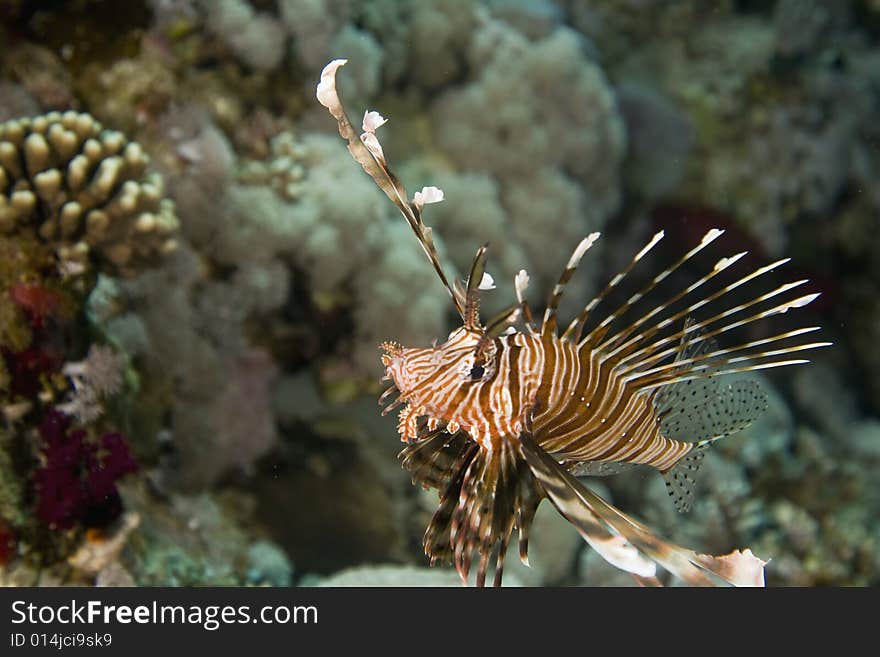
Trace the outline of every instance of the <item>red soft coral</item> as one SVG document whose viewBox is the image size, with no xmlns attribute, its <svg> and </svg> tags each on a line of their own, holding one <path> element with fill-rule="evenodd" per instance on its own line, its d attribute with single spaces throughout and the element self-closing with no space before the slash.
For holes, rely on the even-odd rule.
<svg viewBox="0 0 880 657">
<path fill-rule="evenodd" d="M 33 481 L 37 496 L 36 514 L 41 521 L 53 528 L 66 529 L 81 524 L 88 526 L 103 526 L 117 517 L 122 507 L 115 484 L 123 475 L 136 471 L 138 467 L 130 452 L 126 439 L 120 432 L 105 433 L 98 441 L 88 441 L 86 432 L 81 429 L 71 430 L 69 417 L 53 410 L 46 416 L 39 429 L 43 443 L 42 448 L 43 464 L 34 474 Z"/>
<path fill-rule="evenodd" d="M 58 292 L 39 284 L 19 282 L 11 286 L 10 295 L 14 303 L 24 310 L 33 328 L 42 328 L 45 324 L 47 319 L 58 314 L 62 303 L 62 295 Z"/>
</svg>

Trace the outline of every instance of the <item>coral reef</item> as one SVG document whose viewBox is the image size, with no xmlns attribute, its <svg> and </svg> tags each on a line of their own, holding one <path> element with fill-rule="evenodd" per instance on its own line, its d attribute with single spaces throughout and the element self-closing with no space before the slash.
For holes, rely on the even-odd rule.
<svg viewBox="0 0 880 657">
<path fill-rule="evenodd" d="M 118 276 L 134 276 L 175 249 L 177 222 L 171 202 L 162 198 L 161 179 L 145 171 L 149 160 L 138 145 L 117 132 L 105 131 L 90 115 L 69 111 L 9 120 L 0 125 L 0 242 L 4 260 L 0 272 L 0 404 L 4 425 L 0 447 L 0 494 L 2 502 L 3 561 L 18 573 L 61 563 L 83 537 L 113 526 L 124 511 L 116 482 L 139 469 L 126 434 L 119 430 L 117 414 L 106 412 L 126 387 L 127 362 L 86 319 L 85 306 L 99 270 Z"/>
<path fill-rule="evenodd" d="M 471 68 L 479 72 L 478 77 L 439 96 L 431 111 L 437 147 L 467 172 L 490 174 L 497 182 L 498 190 L 484 189 L 489 198 L 476 204 L 479 208 L 497 198 L 506 218 L 502 254 L 513 240 L 513 258 L 517 255 L 516 246 L 524 252 L 537 288 L 551 285 L 558 266 L 541 257 L 546 251 L 562 251 L 591 231 L 601 228 L 619 203 L 619 170 L 626 140 L 614 96 L 601 70 L 584 55 L 577 33 L 562 26 L 537 41 L 531 41 L 505 23 L 488 19 L 474 34 L 466 52 Z M 467 248 L 460 239 L 469 235 L 444 230 L 442 217 L 437 230 L 450 241 L 451 257 L 464 269 L 474 247 Z M 521 265 L 502 269 L 502 278 L 511 280 Z M 531 101 L 539 94 L 546 102 Z M 479 193 L 479 188 L 470 188 L 469 195 Z M 488 216 L 501 216 L 490 210 Z"/>
<path fill-rule="evenodd" d="M 55 113 L 31 119 L 10 120 L 0 126 L 0 232 L 6 235 L 31 225 L 43 240 L 52 243 L 56 251 L 60 267 L 68 271 L 82 271 L 89 259 L 120 274 L 129 275 L 177 247 L 174 237 L 179 224 L 169 201 L 163 199 L 161 178 L 143 177 L 149 160 L 136 142 L 129 142 L 120 132 L 106 131 L 90 115 L 73 112 Z"/>
<path fill-rule="evenodd" d="M 374 565 L 347 569 L 340 572 L 330 577 L 313 581 L 312 584 L 325 587 L 460 587 L 461 583 L 457 573 L 451 570 L 421 568 L 410 566 L 396 566 Z M 512 587 L 522 586 L 514 576 L 505 580 L 505 586 Z"/>
<path fill-rule="evenodd" d="M 712 227 L 725 227 L 732 250 L 792 259 L 822 295 L 813 319 L 837 346 L 797 375 L 765 379 L 772 403 L 763 421 L 709 454 L 692 513 L 675 514 L 659 480 L 636 471 L 594 481 L 604 496 L 678 541 L 709 551 L 749 545 L 768 563 L 767 582 L 776 586 L 880 583 L 878 464 L 880 396 L 880 323 L 878 102 L 880 85 L 876 3 L 853 0 L 776 0 L 764 3 L 723 0 L 380 0 L 363 4 L 346 0 L 146 0 L 117 13 L 90 3 L 47 3 L 0 12 L 0 549 L 0 582 L 47 584 L 457 584 L 444 573 L 422 573 L 421 529 L 434 502 L 412 491 L 395 458 L 394 422 L 376 410 L 380 341 L 427 344 L 449 332 L 448 300 L 402 222 L 352 162 L 313 95 L 317 74 L 331 57 L 350 58 L 340 93 L 361 111 L 381 105 L 392 119 L 386 147 L 408 187 L 438 185 L 446 200 L 430 209 L 437 247 L 462 275 L 479 245 L 490 242 L 488 269 L 500 288 L 484 301 L 490 313 L 510 300 L 515 272 L 528 268 L 536 291 L 552 287 L 565 254 L 588 232 L 605 233 L 570 286 L 563 314 L 580 308 L 595 286 L 656 229 L 688 244 Z M 541 509 L 533 533 L 533 569 L 508 567 L 524 585 L 626 585 L 631 581 L 606 568 L 569 528 Z M 328 574 L 357 564 L 393 564 L 344 572 L 337 580 Z"/>
</svg>

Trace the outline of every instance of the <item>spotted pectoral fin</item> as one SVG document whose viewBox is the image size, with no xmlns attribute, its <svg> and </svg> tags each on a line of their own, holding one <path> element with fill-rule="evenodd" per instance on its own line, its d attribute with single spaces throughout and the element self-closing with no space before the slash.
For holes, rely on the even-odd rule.
<svg viewBox="0 0 880 657">
<path fill-rule="evenodd" d="M 691 510 L 695 497 L 696 477 L 709 446 L 715 441 L 743 430 L 760 417 L 767 407 L 767 395 L 756 380 L 741 380 L 726 384 L 710 381 L 688 381 L 675 385 L 673 390 L 667 392 L 658 408 L 660 415 L 660 432 L 665 437 L 673 440 L 696 443 L 692 449 L 663 474 L 667 489 L 678 511 L 683 513 Z"/>
<path fill-rule="evenodd" d="M 696 482 L 696 476 L 709 445 L 705 443 L 694 447 L 669 470 L 663 473 L 668 493 L 672 497 L 676 510 L 681 513 L 687 513 L 692 507 Z"/>
<path fill-rule="evenodd" d="M 767 407 L 767 394 L 755 380 L 740 380 L 721 385 L 712 379 L 705 381 L 691 380 L 670 386 L 671 390 L 665 390 L 662 398 L 658 395 L 655 405 L 660 421 L 660 432 L 666 438 L 689 442 L 713 441 L 738 432 L 749 426 L 763 414 Z"/>
<path fill-rule="evenodd" d="M 404 469 L 411 473 L 412 481 L 426 489 L 440 489 L 440 503 L 430 522 L 423 539 L 424 549 L 432 564 L 452 562 L 453 556 L 450 540 L 452 517 L 458 504 L 464 475 L 478 448 L 477 444 L 463 432 L 450 433 L 443 430 L 435 430 L 408 444 L 398 455 Z"/>
</svg>

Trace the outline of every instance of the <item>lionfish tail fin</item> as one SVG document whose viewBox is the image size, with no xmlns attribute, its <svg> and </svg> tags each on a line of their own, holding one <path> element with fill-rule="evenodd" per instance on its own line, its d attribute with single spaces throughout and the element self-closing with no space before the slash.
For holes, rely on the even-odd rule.
<svg viewBox="0 0 880 657">
<path fill-rule="evenodd" d="M 764 561 L 758 558 L 747 549 L 722 556 L 704 555 L 666 541 L 639 522 L 628 516 L 587 488 L 528 437 L 523 436 L 523 452 L 530 469 L 550 500 L 565 518 L 571 522 L 591 547 L 611 564 L 633 575 L 640 584 L 657 585 L 659 581 L 655 576 L 655 566 L 659 565 L 690 585 L 709 586 L 724 584 L 739 586 L 764 586 Z"/>
<path fill-rule="evenodd" d="M 453 563 L 463 582 L 467 583 L 473 561 L 477 560 L 476 584 L 482 587 L 494 560 L 495 569 L 494 586 L 501 586 L 505 554 L 514 528 L 519 530 L 521 558 L 527 560 L 528 531 L 541 497 L 540 491 L 523 457 L 519 445 L 514 440 L 503 440 L 492 450 L 482 449 L 462 432 L 453 436 L 443 432 L 436 432 L 408 445 L 401 453 L 402 464 L 412 475 L 415 483 L 440 490 L 440 503 L 428 526 L 423 543 L 426 554 L 432 563 Z"/>
</svg>

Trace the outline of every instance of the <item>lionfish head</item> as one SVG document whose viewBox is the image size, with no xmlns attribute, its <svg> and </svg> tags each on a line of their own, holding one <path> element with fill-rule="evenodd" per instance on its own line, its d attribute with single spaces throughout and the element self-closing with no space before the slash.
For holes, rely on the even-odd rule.
<svg viewBox="0 0 880 657">
<path fill-rule="evenodd" d="M 447 422 L 452 428 L 461 422 L 451 411 L 460 404 L 453 404 L 463 390 L 491 379 L 495 372 L 496 341 L 501 336 L 514 330 L 513 325 L 520 319 L 523 304 L 519 301 L 482 324 L 479 315 L 480 291 L 494 289 L 494 281 L 485 271 L 487 244 L 477 250 L 467 283 L 457 281 L 452 293 L 453 299 L 462 319 L 462 325 L 450 333 L 445 342 L 426 348 L 405 348 L 395 343 L 384 343 L 382 361 L 386 368 L 385 376 L 395 384 L 380 399 L 381 405 L 394 390 L 400 391 L 400 396 L 384 412 L 403 402 L 408 404 L 404 414 L 406 418 L 426 415 L 434 421 Z M 407 436 L 411 434 L 409 425 L 402 421 L 402 435 Z M 522 282 L 517 282 L 519 298 Z"/>
<path fill-rule="evenodd" d="M 424 348 L 405 348 L 396 343 L 384 343 L 381 347 L 384 352 L 382 362 L 385 367 L 385 375 L 401 393 L 401 400 L 428 409 L 431 414 L 443 417 L 443 401 L 448 399 L 463 386 L 483 379 L 491 370 L 493 363 L 491 348 L 481 348 L 481 340 L 484 334 L 483 330 L 462 326 L 450 333 L 445 342 Z"/>
</svg>

